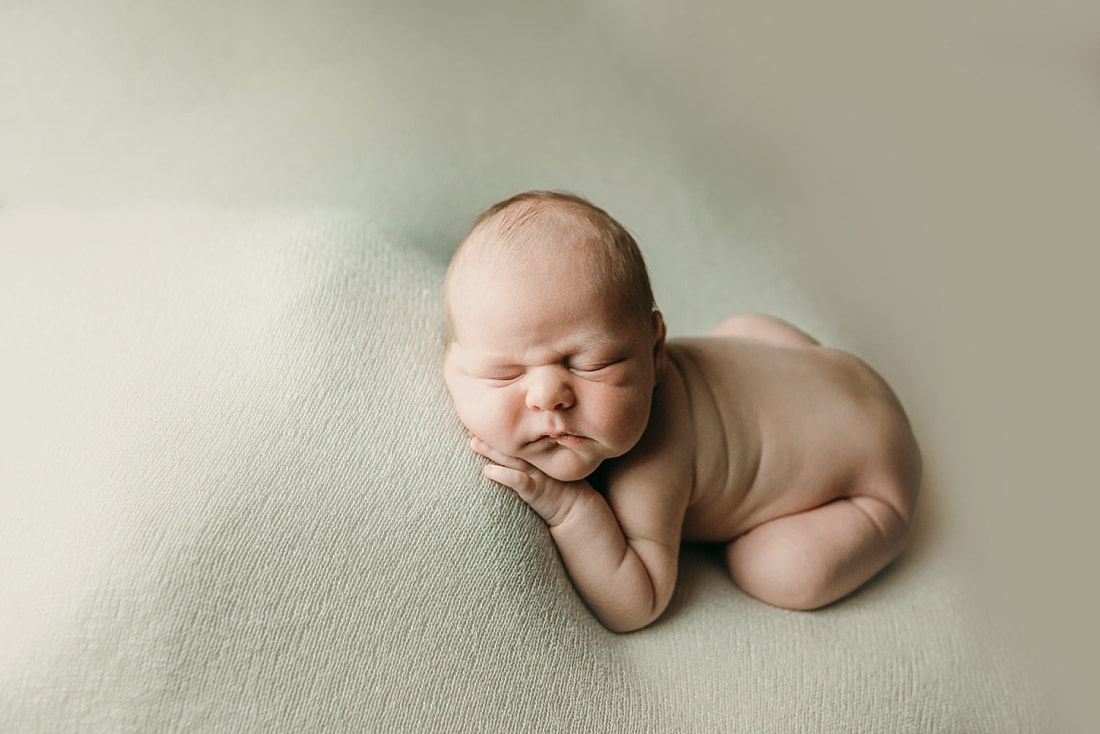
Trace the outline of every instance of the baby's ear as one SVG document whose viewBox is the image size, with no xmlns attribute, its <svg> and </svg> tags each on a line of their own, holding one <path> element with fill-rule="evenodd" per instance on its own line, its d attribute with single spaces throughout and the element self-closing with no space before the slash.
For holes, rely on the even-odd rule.
<svg viewBox="0 0 1100 734">
<path fill-rule="evenodd" d="M 664 323 L 662 314 L 655 309 L 652 314 L 653 324 L 652 332 L 654 335 L 653 356 L 655 367 L 655 376 L 658 383 L 662 381 L 664 376 L 667 365 L 666 342 L 666 328 Z"/>
</svg>

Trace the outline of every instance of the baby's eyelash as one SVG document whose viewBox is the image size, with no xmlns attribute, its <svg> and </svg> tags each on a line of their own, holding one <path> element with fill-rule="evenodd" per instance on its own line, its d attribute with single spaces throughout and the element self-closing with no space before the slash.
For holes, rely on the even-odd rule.
<svg viewBox="0 0 1100 734">
<path fill-rule="evenodd" d="M 586 364 L 574 365 L 569 368 L 575 372 L 590 373 L 598 372 L 614 365 L 622 361 L 623 360 L 610 360 L 610 361 L 592 364 Z"/>
</svg>

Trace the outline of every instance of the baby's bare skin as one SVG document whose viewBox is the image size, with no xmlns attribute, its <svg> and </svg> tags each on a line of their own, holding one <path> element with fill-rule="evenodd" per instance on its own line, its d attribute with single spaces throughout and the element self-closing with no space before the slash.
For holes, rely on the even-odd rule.
<svg viewBox="0 0 1100 734">
<path fill-rule="evenodd" d="M 656 311 L 648 324 L 629 317 L 615 294 L 585 273 L 585 242 L 568 242 L 557 232 L 522 257 L 502 262 L 464 262 L 449 275 L 448 298 L 452 331 L 443 373 L 460 418 L 470 431 L 470 448 L 490 460 L 485 476 L 510 488 L 546 521 L 572 581 L 597 617 L 610 629 L 624 631 L 646 626 L 663 612 L 674 590 L 681 540 L 724 542 L 730 575 L 745 591 L 773 605 L 797 609 L 818 608 L 850 593 L 889 563 L 904 547 L 920 476 L 920 455 L 902 408 L 885 383 L 857 358 L 822 346 L 794 327 L 768 316 L 731 317 L 706 338 L 666 340 L 663 319 Z"/>
<path fill-rule="evenodd" d="M 694 427 L 693 486 L 683 521 L 684 540 L 729 541 L 726 558 L 734 579 L 751 594 L 782 607 L 806 609 L 822 606 L 852 591 L 891 560 L 903 546 L 920 477 L 920 455 L 903 411 L 887 385 L 861 361 L 840 351 L 825 348 L 792 327 L 769 317 L 747 316 L 727 320 L 718 331 L 728 336 L 671 341 L 667 351 L 675 372 L 665 379 L 683 381 L 687 403 L 656 402 L 670 410 L 686 410 Z M 666 420 L 655 411 L 652 420 Z"/>
</svg>

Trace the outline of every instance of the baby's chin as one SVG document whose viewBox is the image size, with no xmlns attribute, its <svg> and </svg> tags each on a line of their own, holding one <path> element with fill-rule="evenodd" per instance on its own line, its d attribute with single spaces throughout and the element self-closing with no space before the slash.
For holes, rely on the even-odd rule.
<svg viewBox="0 0 1100 734">
<path fill-rule="evenodd" d="M 534 460 L 529 462 L 548 476 L 559 481 L 568 482 L 583 480 L 594 472 L 600 464 L 601 460 L 585 458 L 576 455 L 564 456 L 560 454 L 540 460 Z"/>
</svg>

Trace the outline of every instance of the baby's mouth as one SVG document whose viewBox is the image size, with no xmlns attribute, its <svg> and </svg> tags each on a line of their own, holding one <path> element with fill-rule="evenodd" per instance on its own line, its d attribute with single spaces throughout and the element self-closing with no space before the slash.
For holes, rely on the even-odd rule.
<svg viewBox="0 0 1100 734">
<path fill-rule="evenodd" d="M 543 435 L 540 440 L 544 439 L 555 442 L 561 445 L 575 445 L 584 441 L 583 437 L 574 434 L 563 432 L 557 432 Z"/>
</svg>

